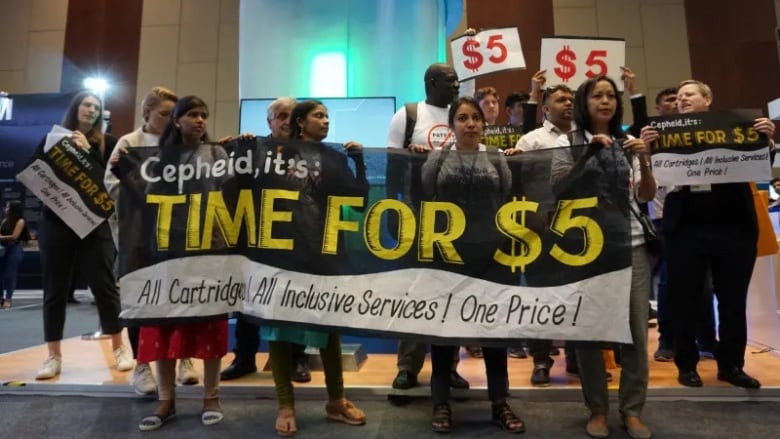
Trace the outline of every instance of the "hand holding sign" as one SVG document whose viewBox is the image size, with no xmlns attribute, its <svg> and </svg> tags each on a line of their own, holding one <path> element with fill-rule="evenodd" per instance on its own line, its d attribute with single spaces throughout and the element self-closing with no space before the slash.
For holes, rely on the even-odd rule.
<svg viewBox="0 0 780 439">
<path fill-rule="evenodd" d="M 552 73 L 548 79 L 548 86 L 565 84 L 572 88 L 576 88 L 581 83 L 590 78 L 598 76 L 609 76 L 616 80 L 619 90 L 623 89 L 623 75 L 633 74 L 629 69 L 628 73 L 620 70 L 625 63 L 625 41 L 621 39 L 607 39 L 566 37 L 542 38 L 541 68 Z"/>
<path fill-rule="evenodd" d="M 525 64 L 517 28 L 511 26 L 510 28 L 494 29 L 485 30 L 479 33 L 470 32 L 452 41 L 451 45 L 454 67 L 461 81 L 498 71 L 519 68 L 525 68 Z"/>
</svg>

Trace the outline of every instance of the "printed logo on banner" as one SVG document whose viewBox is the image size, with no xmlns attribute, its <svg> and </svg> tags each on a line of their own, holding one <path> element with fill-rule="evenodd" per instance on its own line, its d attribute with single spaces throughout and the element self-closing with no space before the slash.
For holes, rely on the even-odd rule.
<svg viewBox="0 0 780 439">
<path fill-rule="evenodd" d="M 598 76 L 609 76 L 615 81 L 621 91 L 623 86 L 620 79 L 621 73 L 620 67 L 625 65 L 625 43 L 624 39 L 606 38 L 576 37 L 553 37 L 542 39 L 540 66 L 542 70 L 547 70 L 547 86 L 564 84 L 575 90 L 583 82 L 590 78 Z"/>
</svg>

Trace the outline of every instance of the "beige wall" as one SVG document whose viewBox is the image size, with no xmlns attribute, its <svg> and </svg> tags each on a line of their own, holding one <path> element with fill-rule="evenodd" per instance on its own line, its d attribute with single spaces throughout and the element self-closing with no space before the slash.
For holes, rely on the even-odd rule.
<svg viewBox="0 0 780 439">
<path fill-rule="evenodd" d="M 0 90 L 11 93 L 60 92 L 61 74 L 68 0 L 0 0 Z"/>
<path fill-rule="evenodd" d="M 144 0 L 136 104 L 150 88 L 156 85 L 168 86 L 181 95 L 196 94 L 204 98 L 210 106 L 212 117 L 210 125 L 212 137 L 236 133 L 238 129 L 238 20 L 239 0 Z M 685 17 L 684 0 L 553 0 L 556 34 L 565 34 L 625 37 L 627 45 L 627 64 L 638 74 L 638 86 L 651 102 L 657 91 L 691 76 Z M 68 0 L 2 0 L 2 13 L 0 17 L 0 89 L 12 93 L 55 92 L 59 90 Z M 776 12 L 780 24 L 780 0 L 775 0 Z M 140 108 L 136 108 L 136 124 L 140 124 Z M 649 101 L 650 113 L 655 111 Z"/>
<path fill-rule="evenodd" d="M 136 124 L 141 124 L 140 101 L 149 89 L 158 85 L 166 86 L 176 91 L 179 96 L 195 94 L 207 101 L 211 114 L 208 128 L 213 139 L 238 132 L 238 22 L 239 0 L 144 0 L 138 74 Z"/>
<path fill-rule="evenodd" d="M 611 37 L 623 37 L 626 41 L 626 64 L 636 73 L 639 90 L 647 96 L 649 114 L 655 114 L 654 99 L 657 92 L 664 88 L 675 85 L 691 76 L 690 56 L 688 46 L 684 0 L 553 0 L 556 35 L 573 35 Z M 625 116 L 625 123 L 631 123 L 631 111 L 626 111 Z M 623 103 L 630 105 L 626 96 Z"/>
</svg>

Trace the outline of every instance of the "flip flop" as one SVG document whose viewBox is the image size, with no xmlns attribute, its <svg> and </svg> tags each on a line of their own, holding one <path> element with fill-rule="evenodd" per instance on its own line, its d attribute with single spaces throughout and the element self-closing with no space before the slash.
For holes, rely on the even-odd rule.
<svg viewBox="0 0 780 439">
<path fill-rule="evenodd" d="M 221 422 L 225 418 L 222 412 L 218 410 L 204 410 L 201 415 L 201 421 L 204 426 L 214 425 Z"/>
<path fill-rule="evenodd" d="M 171 420 L 176 417 L 175 409 L 172 409 L 167 415 L 163 416 L 153 415 L 143 418 L 139 424 L 139 431 L 151 431 L 156 430 L 160 428 L 167 422 Z"/>
</svg>

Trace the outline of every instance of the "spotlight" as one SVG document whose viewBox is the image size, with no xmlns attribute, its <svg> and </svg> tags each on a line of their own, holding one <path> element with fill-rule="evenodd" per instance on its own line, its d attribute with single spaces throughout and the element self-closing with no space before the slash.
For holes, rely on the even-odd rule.
<svg viewBox="0 0 780 439">
<path fill-rule="evenodd" d="M 83 87 L 101 96 L 106 92 L 109 86 L 107 81 L 105 79 L 97 77 L 88 77 L 84 79 L 83 83 Z"/>
</svg>

